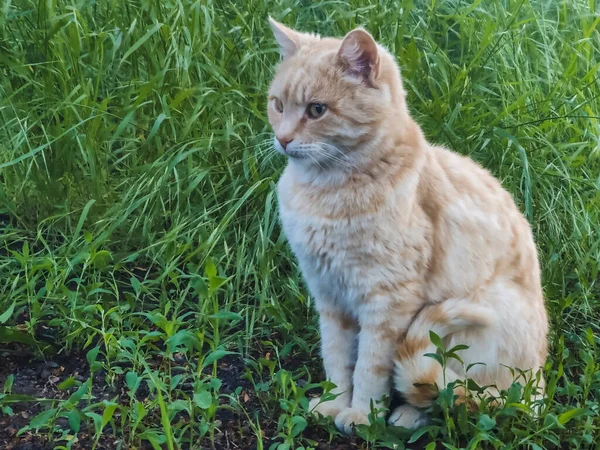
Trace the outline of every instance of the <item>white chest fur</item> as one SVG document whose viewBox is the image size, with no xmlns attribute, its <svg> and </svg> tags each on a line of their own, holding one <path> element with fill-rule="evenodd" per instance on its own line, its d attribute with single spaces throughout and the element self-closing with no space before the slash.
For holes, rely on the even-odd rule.
<svg viewBox="0 0 600 450">
<path fill-rule="evenodd" d="M 284 231 L 311 292 L 318 300 L 332 301 L 350 311 L 354 310 L 377 285 L 401 283 L 415 279 L 422 272 L 423 249 L 427 247 L 422 224 L 406 224 L 402 216 L 402 208 L 395 208 L 393 204 L 370 213 L 347 217 L 328 217 L 327 210 L 320 214 L 310 214 L 312 209 L 306 207 L 306 198 L 291 185 L 289 178 L 284 175 L 279 184 L 280 215 Z"/>
</svg>

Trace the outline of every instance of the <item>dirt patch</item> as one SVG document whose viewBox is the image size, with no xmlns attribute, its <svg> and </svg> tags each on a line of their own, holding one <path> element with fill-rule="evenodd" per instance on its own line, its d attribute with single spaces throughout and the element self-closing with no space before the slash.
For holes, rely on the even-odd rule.
<svg viewBox="0 0 600 450">
<path fill-rule="evenodd" d="M 235 356 L 227 356 L 221 360 L 218 366 L 218 376 L 222 381 L 221 393 L 226 394 L 239 393 L 241 408 L 237 409 L 231 409 L 226 406 L 226 401 L 222 401 L 222 408 L 218 409 L 216 416 L 217 429 L 214 436 L 214 449 L 219 450 L 255 450 L 257 446 L 257 433 L 260 433 L 264 448 L 268 448 L 273 443 L 277 441 L 277 420 L 281 411 L 266 412 L 253 389 L 252 383 L 245 379 L 246 364 L 242 358 Z M 324 427 L 310 426 L 302 433 L 308 439 L 318 442 L 317 450 L 351 450 L 361 448 L 362 440 L 355 437 L 334 437 L 330 442 L 330 436 Z M 289 357 L 281 360 L 283 368 L 292 371 L 303 365 L 299 358 Z M 210 449 L 210 439 L 206 439 L 204 443 L 205 447 Z M 317 371 L 317 382 L 324 376 L 321 372 Z M 251 425 L 251 421 L 260 425 L 260 429 Z"/>
<path fill-rule="evenodd" d="M 0 352 L 0 386 L 3 386 L 10 374 L 14 377 L 11 393 L 30 396 L 39 399 L 63 400 L 71 396 L 72 390 L 58 388 L 59 384 L 70 377 L 83 383 L 90 376 L 85 355 L 74 354 L 67 356 L 57 356 L 50 360 L 41 360 L 21 349 L 11 349 Z M 55 445 L 50 443 L 46 434 L 40 433 L 26 432 L 19 436 L 16 435 L 20 429 L 30 423 L 31 419 L 47 408 L 44 400 L 14 403 L 10 405 L 13 411 L 13 416 L 0 412 L 0 448 L 4 450 L 40 450 L 53 449 Z M 93 384 L 92 392 L 100 401 L 114 394 L 114 390 L 101 381 L 101 377 L 95 377 L 98 381 Z M 91 448 L 91 437 L 82 430 L 78 435 L 79 442 L 71 447 L 76 450 Z M 103 436 L 98 444 L 97 449 L 115 449 L 114 436 Z M 66 419 L 58 418 L 57 424 L 67 426 Z"/>
<path fill-rule="evenodd" d="M 51 450 L 56 444 L 49 441 L 47 432 L 26 432 L 17 437 L 18 430 L 30 423 L 31 419 L 49 407 L 44 400 L 66 400 L 72 393 L 74 389 L 60 389 L 59 385 L 70 377 L 79 382 L 85 382 L 89 377 L 89 368 L 84 354 L 75 354 L 55 357 L 51 360 L 41 360 L 19 348 L 0 351 L 0 388 L 11 374 L 14 378 L 11 393 L 30 396 L 42 400 L 15 403 L 10 405 L 14 415 L 0 414 L 0 450 Z M 218 361 L 217 376 L 222 382 L 220 390 L 220 406 L 216 411 L 214 435 L 203 440 L 201 448 L 213 448 L 217 450 L 256 450 L 259 434 L 266 449 L 277 440 L 277 420 L 281 412 L 278 407 L 266 408 L 256 393 L 253 383 L 245 377 L 248 362 L 236 355 L 229 355 Z M 348 450 L 361 448 L 361 441 L 357 438 L 334 437 L 331 443 L 329 433 L 324 427 L 310 426 L 304 432 L 305 437 L 319 443 L 318 450 L 337 449 Z M 116 398 L 127 403 L 127 396 L 123 392 L 121 379 L 112 386 L 108 385 L 102 373 L 97 373 L 93 378 L 92 391 L 97 401 Z M 102 437 L 96 448 L 100 450 L 115 449 L 122 438 L 109 433 Z M 71 448 L 75 450 L 91 448 L 92 438 L 82 429 L 78 434 L 79 441 Z M 293 370 L 303 365 L 300 358 L 289 357 L 280 362 L 286 369 Z M 65 418 L 56 422 L 64 429 L 69 429 Z M 316 379 L 322 378 L 322 373 L 316 370 Z"/>
</svg>

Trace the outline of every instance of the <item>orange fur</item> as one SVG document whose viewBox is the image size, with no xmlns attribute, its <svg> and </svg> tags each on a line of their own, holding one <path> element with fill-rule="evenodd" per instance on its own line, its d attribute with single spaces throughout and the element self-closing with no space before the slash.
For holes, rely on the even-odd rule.
<svg viewBox="0 0 600 450">
<path fill-rule="evenodd" d="M 284 229 L 319 311 L 324 363 L 328 377 L 338 386 L 339 397 L 332 402 L 311 404 L 317 412 L 334 417 L 339 428 L 349 432 L 353 423 L 364 423 L 371 403 L 389 394 L 393 383 L 416 406 L 427 406 L 438 392 L 431 386 L 466 376 L 463 367 L 452 361 L 444 374 L 438 363 L 422 354 L 435 351 L 428 337 L 433 330 L 449 345 L 464 344 L 471 346 L 460 354 L 466 363 L 483 362 L 486 366 L 477 366 L 468 374 L 478 382 L 508 387 L 513 378 L 506 366 L 537 371 L 546 359 L 547 323 L 536 250 L 530 227 L 500 183 L 470 159 L 429 143 L 408 112 L 400 74 L 393 57 L 363 30 L 353 30 L 342 40 L 299 33 L 271 20 L 271 25 L 284 54 L 269 91 L 268 115 L 275 134 L 275 147 L 290 159 L 278 186 L 281 218 Z M 405 407 L 391 416 L 396 424 L 418 416 Z"/>
</svg>

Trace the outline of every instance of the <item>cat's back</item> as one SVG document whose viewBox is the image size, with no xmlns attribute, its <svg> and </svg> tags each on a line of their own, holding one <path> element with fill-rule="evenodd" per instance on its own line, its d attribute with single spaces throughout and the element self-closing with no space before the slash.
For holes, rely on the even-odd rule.
<svg viewBox="0 0 600 450">
<path fill-rule="evenodd" d="M 530 225 L 520 211 L 511 195 L 491 173 L 469 158 L 438 146 L 431 146 L 426 165 L 422 176 L 419 203 L 432 220 L 434 231 L 434 256 L 431 266 L 431 279 L 440 296 L 456 295 L 461 290 L 469 290 L 487 280 L 500 279 L 516 285 L 541 301 L 541 286 L 537 254 Z"/>
<path fill-rule="evenodd" d="M 469 157 L 464 156 L 440 146 L 430 146 L 430 156 L 434 160 L 433 167 L 434 171 L 441 171 L 448 194 L 456 199 L 468 198 L 478 202 L 482 209 L 491 210 L 501 210 L 520 213 L 511 195 L 491 173 Z M 435 177 L 441 175 L 433 173 Z"/>
<path fill-rule="evenodd" d="M 529 225 L 518 208 L 512 196 L 490 172 L 468 157 L 438 146 L 431 146 L 428 153 L 428 159 L 421 177 L 420 204 L 436 219 L 443 219 L 460 223 L 464 226 L 478 226 L 485 227 L 488 231 L 503 234 L 512 227 L 519 226 L 529 230 Z M 485 229 L 479 229 L 478 234 L 487 234 Z"/>
</svg>

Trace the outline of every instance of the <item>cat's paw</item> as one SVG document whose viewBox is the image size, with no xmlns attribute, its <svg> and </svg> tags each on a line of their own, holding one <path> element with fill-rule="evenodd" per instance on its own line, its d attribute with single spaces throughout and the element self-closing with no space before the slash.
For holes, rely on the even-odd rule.
<svg viewBox="0 0 600 450">
<path fill-rule="evenodd" d="M 321 397 L 314 398 L 309 401 L 309 410 L 312 414 L 316 415 L 317 413 L 325 417 L 330 417 L 333 419 L 335 419 L 339 412 L 344 409 L 348 407 L 349 401 L 344 398 L 343 399 L 343 395 L 328 401 L 321 401 Z"/>
<path fill-rule="evenodd" d="M 348 434 L 348 435 L 352 433 L 353 426 L 363 424 L 369 424 L 368 412 L 356 408 L 348 407 L 339 412 L 339 413 L 335 419 L 335 424 L 338 429 L 343 433 Z"/>
<path fill-rule="evenodd" d="M 412 405 L 408 404 L 403 404 L 395 409 L 390 416 L 388 420 L 388 423 L 393 426 L 403 427 L 410 430 L 419 428 L 425 425 L 427 421 L 427 416 Z"/>
</svg>

